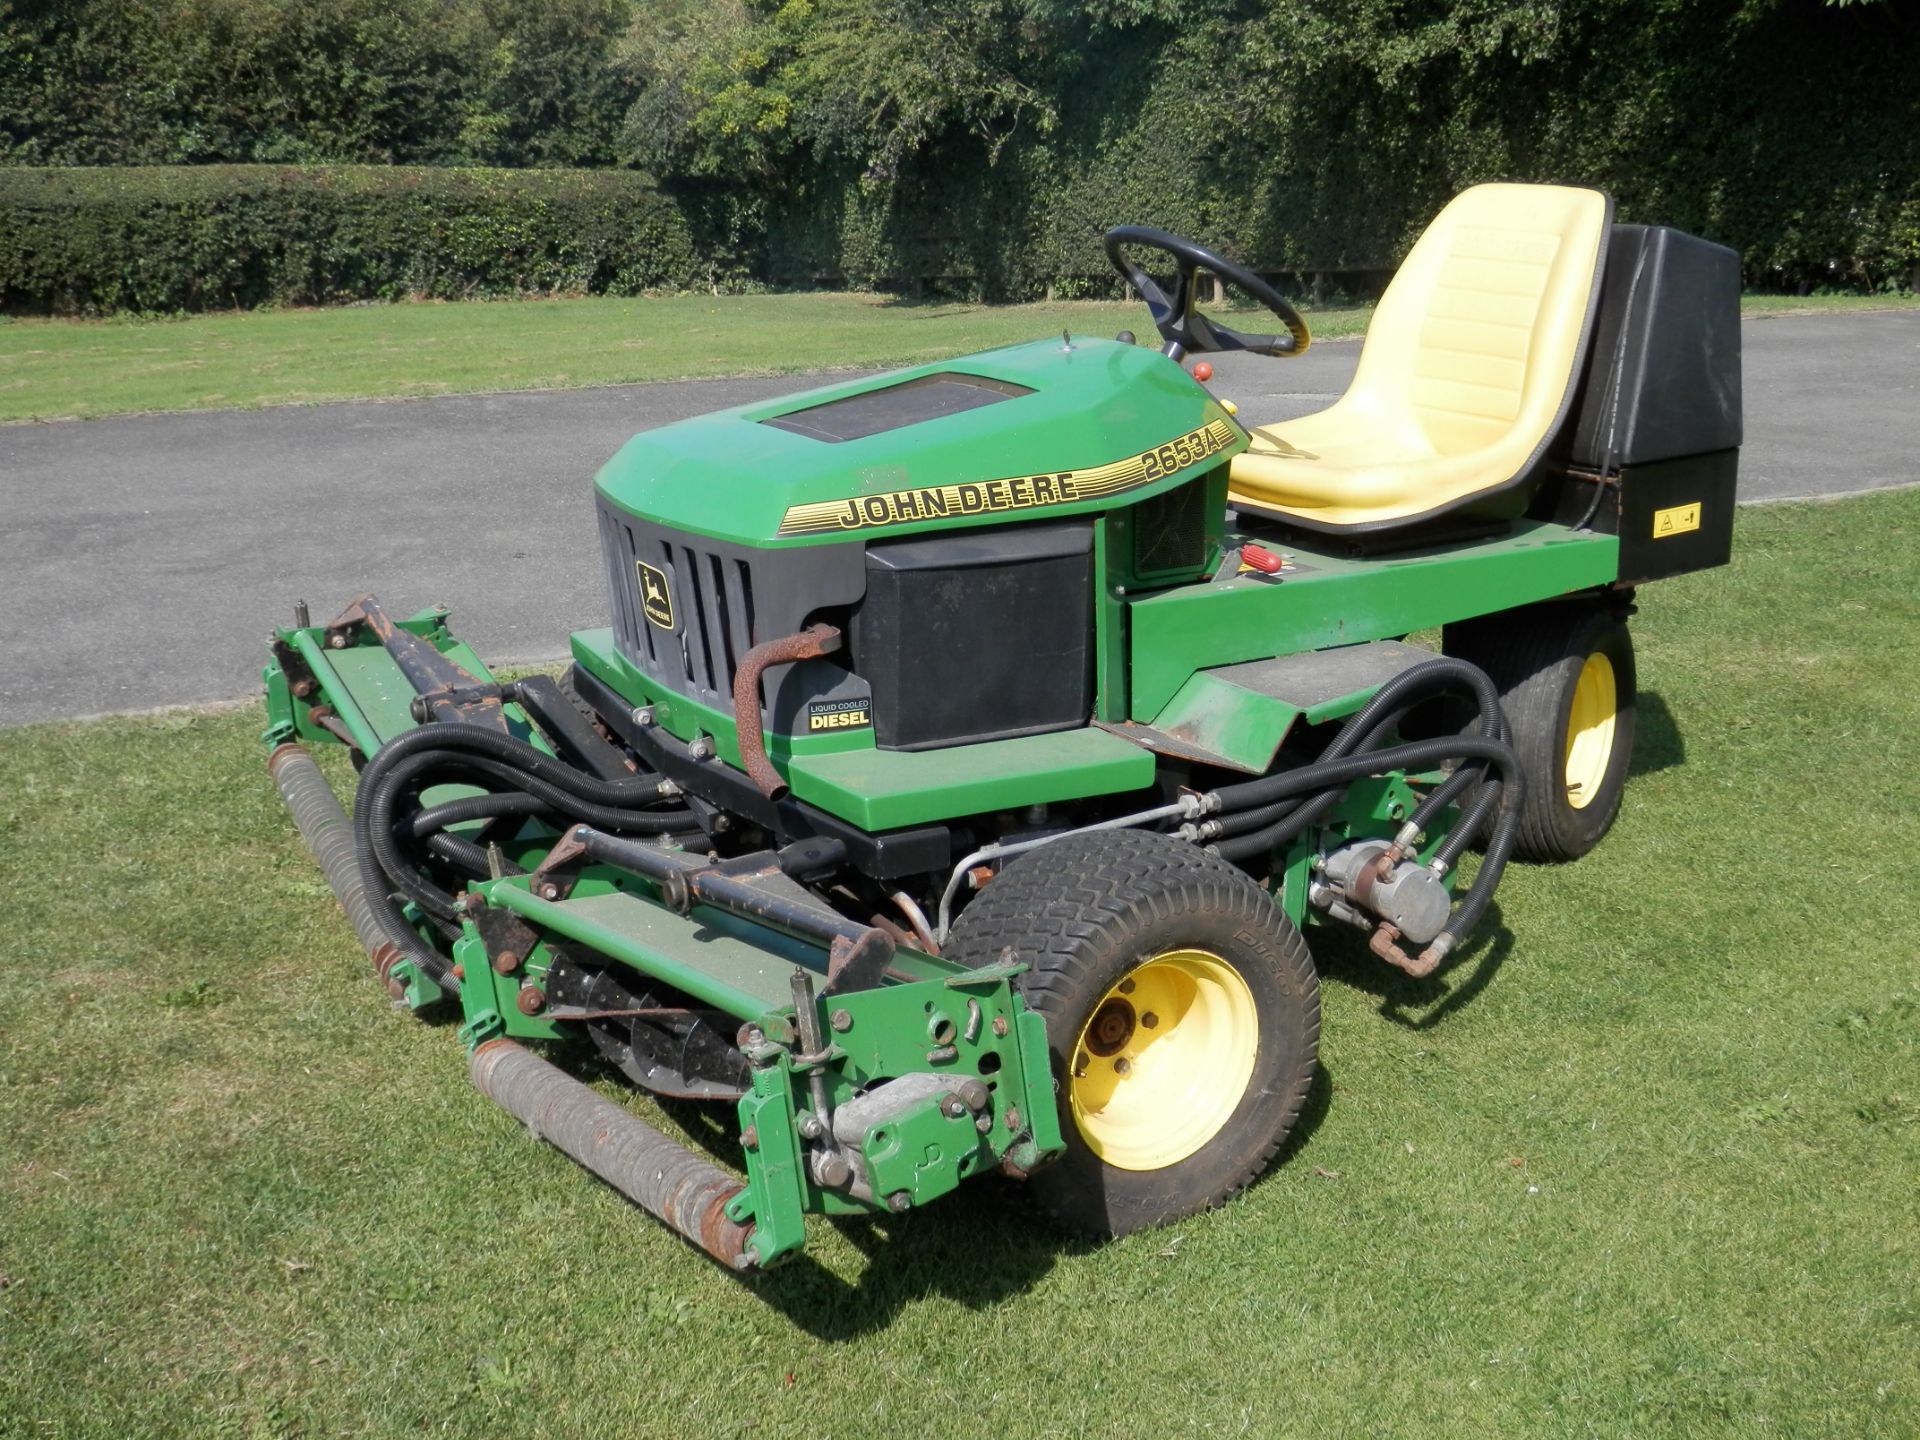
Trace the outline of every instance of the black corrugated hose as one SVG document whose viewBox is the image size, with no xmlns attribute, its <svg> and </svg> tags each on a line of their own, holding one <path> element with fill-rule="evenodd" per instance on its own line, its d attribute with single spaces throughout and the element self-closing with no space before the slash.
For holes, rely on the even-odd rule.
<svg viewBox="0 0 1920 1440">
<path fill-rule="evenodd" d="M 489 815 L 524 815 L 544 812 L 626 833 L 661 833 L 692 824 L 691 811 L 658 809 L 665 780 L 653 775 L 603 781 L 501 732 L 461 723 L 429 723 L 395 738 L 377 752 L 360 773 L 353 816 L 356 850 L 366 894 L 386 936 L 438 983 L 451 981 L 449 963 L 406 921 L 400 899 L 412 900 L 445 933 L 457 933 L 453 895 L 430 878 L 412 845 L 425 839 L 458 840 L 438 833 L 443 826 Z M 400 816 L 402 801 L 412 801 L 427 784 L 450 781 L 477 783 L 500 791 Z M 441 861 L 466 871 L 484 865 L 484 852 L 459 843 L 431 845 Z"/>
</svg>

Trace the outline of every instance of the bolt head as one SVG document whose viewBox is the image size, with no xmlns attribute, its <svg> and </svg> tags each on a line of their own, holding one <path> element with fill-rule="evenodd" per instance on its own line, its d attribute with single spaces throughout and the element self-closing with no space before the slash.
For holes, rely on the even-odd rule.
<svg viewBox="0 0 1920 1440">
<path fill-rule="evenodd" d="M 807 1115 L 800 1120 L 798 1127 L 800 1133 L 804 1138 L 811 1139 L 818 1138 L 823 1132 L 823 1127 L 817 1115 Z"/>
<path fill-rule="evenodd" d="M 1155 1028 L 1158 1023 L 1158 1017 L 1154 1012 L 1149 1011 L 1141 1013 L 1141 1024 L 1147 1028 Z"/>
<path fill-rule="evenodd" d="M 1136 987 L 1135 982 L 1130 978 L 1121 981 L 1117 987 L 1120 993 L 1125 994 L 1129 994 L 1133 993 Z"/>
<path fill-rule="evenodd" d="M 546 997 L 538 987 L 527 985 L 519 990 L 516 1001 L 517 1008 L 523 1015 L 532 1016 L 538 1014 L 546 1007 Z"/>
<path fill-rule="evenodd" d="M 1122 1076 L 1129 1074 L 1132 1068 L 1130 1061 L 1124 1057 L 1120 1057 L 1113 1062 L 1115 1072 Z"/>
<path fill-rule="evenodd" d="M 655 718 L 655 712 L 652 706 L 640 706 L 631 711 L 630 718 L 633 724 L 644 727 L 653 725 Z"/>
<path fill-rule="evenodd" d="M 1004 1038 L 1009 1032 L 1009 1024 L 1005 1016 L 996 1016 L 992 1022 L 992 1033 L 997 1037 Z"/>
<path fill-rule="evenodd" d="M 836 1032 L 845 1033 L 853 1027 L 853 1017 L 845 1008 L 834 1009 L 829 1018 L 830 1027 Z"/>
<path fill-rule="evenodd" d="M 541 893 L 543 898 L 549 900 L 557 900 L 559 893 L 558 886 L 551 884 L 547 884 L 542 887 Z"/>
<path fill-rule="evenodd" d="M 330 636 L 327 643 L 329 649 L 344 649 L 347 643 L 345 635 L 337 633 Z"/>
<path fill-rule="evenodd" d="M 968 1108 L 958 1096 L 951 1096 L 944 1102 L 942 1107 L 945 1114 L 952 1118 L 960 1118 L 968 1113 Z"/>
<path fill-rule="evenodd" d="M 896 1213 L 902 1213 L 911 1208 L 912 1202 L 910 1194 L 905 1191 L 896 1191 L 888 1197 L 889 1208 Z"/>
</svg>

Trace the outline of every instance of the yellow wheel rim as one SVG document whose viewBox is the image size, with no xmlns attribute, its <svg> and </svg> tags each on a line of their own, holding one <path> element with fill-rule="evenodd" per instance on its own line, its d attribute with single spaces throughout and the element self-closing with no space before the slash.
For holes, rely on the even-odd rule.
<svg viewBox="0 0 1920 1440">
<path fill-rule="evenodd" d="M 1250 1082 L 1258 1050 L 1258 1021 L 1252 993 L 1240 974 L 1217 956 L 1197 949 L 1164 952 L 1138 966 L 1102 996 L 1082 1028 L 1074 1049 L 1069 1093 L 1072 1114 L 1084 1143 L 1105 1163 L 1124 1170 L 1149 1171 L 1173 1165 L 1196 1153 L 1218 1133 L 1236 1109 Z"/>
<path fill-rule="evenodd" d="M 1614 669 L 1606 654 L 1595 653 L 1588 655 L 1575 682 L 1568 721 L 1564 770 L 1567 798 L 1572 808 L 1583 809 L 1599 797 L 1613 753 L 1617 708 L 1617 693 Z"/>
</svg>

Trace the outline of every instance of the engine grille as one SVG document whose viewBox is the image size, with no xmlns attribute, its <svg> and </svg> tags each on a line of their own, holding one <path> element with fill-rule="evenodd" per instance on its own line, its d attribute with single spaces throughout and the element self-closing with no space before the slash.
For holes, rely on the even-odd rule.
<svg viewBox="0 0 1920 1440">
<path fill-rule="evenodd" d="M 601 507 L 600 520 L 616 634 L 623 652 L 646 672 L 673 689 L 718 706 L 729 705 L 733 673 L 741 657 L 754 644 L 755 618 L 753 575 L 747 559 L 699 544 L 698 537 L 671 534 Z M 670 601 L 671 627 L 649 618 L 641 565 L 664 577 Z"/>
</svg>

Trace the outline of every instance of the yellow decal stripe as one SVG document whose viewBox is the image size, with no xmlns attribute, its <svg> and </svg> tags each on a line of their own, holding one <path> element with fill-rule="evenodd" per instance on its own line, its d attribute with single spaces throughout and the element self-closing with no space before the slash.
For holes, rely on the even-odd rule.
<svg viewBox="0 0 1920 1440">
<path fill-rule="evenodd" d="M 1153 449 L 1096 467 L 932 487 L 914 488 L 792 506 L 787 509 L 776 535 L 785 537 L 895 526 L 961 516 L 1045 508 L 1107 497 L 1152 482 L 1216 455 L 1232 443 L 1237 433 L 1227 421 L 1217 420 Z"/>
</svg>

